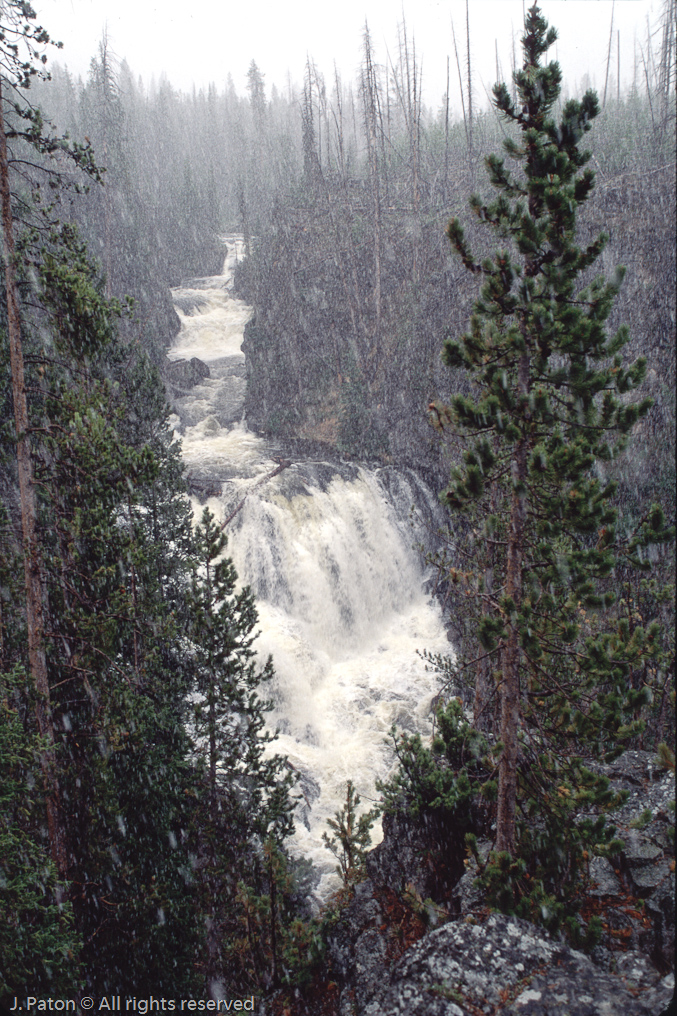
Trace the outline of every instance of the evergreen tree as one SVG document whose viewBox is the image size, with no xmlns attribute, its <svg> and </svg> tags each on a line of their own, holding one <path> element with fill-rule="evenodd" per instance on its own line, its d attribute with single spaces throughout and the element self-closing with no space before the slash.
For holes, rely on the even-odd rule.
<svg viewBox="0 0 677 1016">
<path fill-rule="evenodd" d="M 19 0 L 10 0 L 0 14 L 0 198 L 6 302 L 5 309 L 16 445 L 16 460 L 24 554 L 24 590 L 29 672 L 36 691 L 35 709 L 43 747 L 42 756 L 43 782 L 52 856 L 61 876 L 65 875 L 66 863 L 63 826 L 59 812 L 58 788 L 54 773 L 54 733 L 50 711 L 50 695 L 47 675 L 40 564 L 25 372 L 17 261 L 13 204 L 20 202 L 24 219 L 31 214 L 35 194 L 39 194 L 40 183 L 30 171 L 40 169 L 39 158 L 65 152 L 82 169 L 98 178 L 99 172 L 93 161 L 89 146 L 73 145 L 51 133 L 40 112 L 27 101 L 25 94 L 34 76 L 46 76 L 41 66 L 47 61 L 43 51 L 50 41 L 48 33 L 34 22 L 36 15 L 30 4 Z M 29 157 L 21 160 L 22 170 L 19 182 L 10 176 L 10 165 L 15 161 L 7 140 L 28 149 Z M 51 168 L 44 171 L 57 176 Z"/>
<path fill-rule="evenodd" d="M 199 939 L 199 915 L 194 905 L 188 838 L 195 808 L 195 774 L 186 726 L 190 674 L 182 652 L 188 615 L 178 604 L 187 591 L 186 529 L 188 508 L 170 447 L 125 441 L 123 424 L 134 412 L 122 388 L 89 375 L 86 386 L 74 384 L 50 406 L 49 467 L 42 470 L 45 528 L 49 521 L 52 540 L 45 539 L 51 646 L 49 665 L 55 711 L 60 718 L 62 754 L 61 778 L 76 918 L 87 943 L 84 954 L 89 987 L 103 992 L 132 990 L 142 984 L 167 992 L 193 988 L 193 966 Z"/>
<path fill-rule="evenodd" d="M 46 994 L 72 995 L 80 986 L 78 957 L 82 943 L 73 926 L 73 907 L 67 899 L 67 886 L 59 880 L 57 870 L 40 830 L 42 822 L 39 787 L 40 743 L 35 735 L 27 737 L 21 715 L 27 678 L 23 669 L 19 665 L 7 673 L 0 673 L 0 908 L 3 918 L 0 924 L 0 997 Z"/>
<path fill-rule="evenodd" d="M 207 508 L 195 532 L 195 570 L 193 575 L 191 601 L 194 683 L 194 712 L 195 752 L 203 762 L 204 780 L 196 833 L 200 858 L 200 883 L 208 930 L 206 975 L 221 978 L 239 990 L 250 986 L 233 945 L 239 931 L 242 901 L 252 892 L 262 893 L 261 883 L 267 883 L 273 930 L 279 919 L 275 912 L 275 873 L 280 847 L 293 830 L 290 788 L 293 782 L 284 758 L 266 749 L 276 737 L 265 729 L 265 717 L 272 704 L 259 696 L 259 689 L 273 678 L 272 660 L 259 669 L 253 651 L 257 613 L 250 589 L 236 589 L 237 576 L 231 560 L 224 556 L 227 538 Z M 278 961 L 273 931 L 273 966 Z M 255 979 L 267 980 L 264 971 L 257 970 Z"/>
<path fill-rule="evenodd" d="M 35 885 L 43 885 L 44 901 L 25 932 L 24 970 L 36 970 L 34 991 L 44 980 L 29 945 L 41 941 L 59 984 L 78 985 L 77 936 L 86 942 L 81 956 L 91 990 L 191 990 L 200 921 L 191 890 L 188 832 L 193 816 L 195 775 L 185 726 L 188 679 L 181 650 L 191 520 L 176 445 L 171 445 L 166 427 L 167 410 L 159 378 L 136 348 L 123 347 L 115 333 L 121 305 L 104 297 L 101 282 L 73 225 L 60 223 L 34 193 L 12 192 L 7 158 L 2 170 L 9 357 L 3 344 L 2 364 L 12 381 L 17 437 L 4 431 L 5 450 L 17 449 L 23 544 L 16 536 L 13 456 L 3 454 L 3 517 L 1 573 L 9 574 L 13 558 L 26 563 L 26 597 L 18 610 L 9 582 L 2 587 L 3 666 L 25 666 L 34 687 L 18 694 L 25 753 L 40 748 L 50 843 L 57 873 L 46 862 L 38 817 L 23 826 L 14 791 L 1 801 L 1 819 L 21 851 L 2 896 L 10 914 L 27 914 L 35 900 Z M 13 130 L 14 143 L 33 146 L 37 172 L 52 146 L 35 108 L 25 107 L 33 132 Z M 23 981 L 15 941 L 3 941 L 3 962 L 20 994 Z M 6 710 L 0 717 L 2 737 L 12 746 L 18 730 L 16 716 Z M 11 205 L 20 202 L 24 230 L 15 237 Z M 77 932 L 69 931 L 69 915 L 73 916 Z M 36 732 L 28 706 L 37 716 Z"/>
<path fill-rule="evenodd" d="M 619 267 L 612 281 L 590 275 L 608 240 L 601 234 L 583 249 L 576 244 L 576 215 L 594 187 L 594 174 L 586 166 L 591 154 L 578 147 L 599 109 L 595 93 L 567 101 L 555 116 L 561 78 L 559 65 L 542 59 L 557 37 L 535 3 L 526 14 L 523 67 L 515 72 L 516 103 L 504 83 L 494 86 L 495 107 L 512 130 L 503 145 L 515 171 L 495 154 L 485 159 L 496 200 L 471 199 L 472 210 L 501 240 L 501 248 L 479 262 L 470 250 L 458 218 L 451 219 L 447 234 L 466 268 L 484 279 L 467 334 L 445 344 L 443 359 L 449 367 L 470 372 L 472 392 L 433 406 L 434 423 L 459 435 L 465 445 L 463 464 L 455 466 L 443 502 L 469 520 L 492 566 L 492 587 L 487 585 L 484 567 L 462 577 L 480 605 L 477 628 L 483 656 L 491 660 L 500 713 L 499 739 L 494 750 L 498 771 L 496 832 L 497 878 L 504 883 L 503 907 L 516 905 L 507 876 L 525 874 L 514 858 L 529 858 L 529 876 L 559 899 L 573 883 L 585 848 L 608 851 L 613 831 L 592 817 L 617 803 L 606 782 L 585 765 L 606 752 L 618 751 L 642 725 L 637 716 L 648 690 L 631 686 L 627 676 L 640 660 L 650 658 L 658 642 L 658 627 L 604 626 L 604 610 L 612 605 L 611 577 L 619 559 L 645 569 L 644 548 L 670 539 L 661 509 L 651 506 L 627 537 L 617 531 L 613 483 L 604 481 L 604 465 L 620 454 L 636 421 L 650 408 L 650 399 L 632 400 L 647 371 L 643 358 L 624 366 L 622 352 L 630 337 L 626 326 L 609 336 L 604 328 L 625 273 Z"/>
<path fill-rule="evenodd" d="M 194 809 L 195 774 L 185 725 L 189 679 L 181 642 L 187 623 L 185 604 L 192 536 L 177 444 L 172 444 L 166 425 L 167 409 L 157 373 L 137 350 L 122 346 L 114 329 L 120 306 L 105 299 L 99 277 L 73 227 L 54 225 L 41 243 L 22 244 L 18 278 L 30 300 L 21 307 L 31 391 L 32 461 L 36 487 L 36 535 L 44 600 L 46 663 L 55 746 L 53 773 L 59 789 L 64 869 L 77 928 L 86 944 L 82 955 L 89 987 L 100 992 L 162 986 L 166 992 L 191 989 L 199 923 L 191 887 L 188 835 Z M 6 603 L 3 612 L 12 630 L 6 661 L 24 663 L 25 648 L 14 633 L 23 624 Z M 10 540 L 3 542 L 3 557 L 11 552 Z M 26 737 L 34 736 L 26 716 Z"/>
<path fill-rule="evenodd" d="M 365 858 L 371 842 L 371 829 L 375 820 L 375 811 L 370 811 L 358 817 L 357 812 L 361 800 L 354 787 L 350 779 L 347 783 L 345 805 L 335 813 L 335 817 L 326 820 L 333 835 L 323 833 L 323 842 L 339 862 L 336 871 L 341 877 L 345 887 L 349 888 L 366 876 Z"/>
</svg>

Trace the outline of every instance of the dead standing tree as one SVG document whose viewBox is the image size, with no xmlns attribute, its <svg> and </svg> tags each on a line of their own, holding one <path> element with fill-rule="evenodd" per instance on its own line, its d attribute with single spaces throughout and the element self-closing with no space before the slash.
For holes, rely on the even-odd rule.
<svg viewBox="0 0 677 1016">
<path fill-rule="evenodd" d="M 382 215 L 380 183 L 379 136 L 380 110 L 380 97 L 369 29 L 365 22 L 364 39 L 364 60 L 362 69 L 361 86 L 368 170 L 373 212 L 373 310 L 372 347 L 368 358 L 374 363 L 370 365 L 369 374 L 373 374 L 373 366 L 379 363 L 382 301 Z"/>
</svg>

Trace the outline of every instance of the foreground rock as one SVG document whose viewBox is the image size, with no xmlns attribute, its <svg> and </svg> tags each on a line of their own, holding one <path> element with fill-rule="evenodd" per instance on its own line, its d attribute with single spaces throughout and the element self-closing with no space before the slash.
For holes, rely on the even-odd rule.
<svg viewBox="0 0 677 1016">
<path fill-rule="evenodd" d="M 615 789 L 629 791 L 626 803 L 612 819 L 625 846 L 613 861 L 592 858 L 586 915 L 599 914 L 604 928 L 603 941 L 589 957 L 525 921 L 488 912 L 480 891 L 473 884 L 477 874 L 458 842 L 450 849 L 453 832 L 430 822 L 425 827 L 401 815 L 384 820 L 384 842 L 367 856 L 368 879 L 356 887 L 354 896 L 330 935 L 328 953 L 331 975 L 339 987 L 335 1007 L 317 1010 L 343 1016 L 518 1016 L 662 1016 L 674 995 L 674 842 L 668 831 L 673 820 L 668 803 L 674 799 L 674 775 L 657 766 L 654 753 L 630 750 L 605 770 Z M 477 832 L 487 837 L 487 825 L 478 812 Z M 481 857 L 492 847 L 487 838 L 479 843 Z"/>
<path fill-rule="evenodd" d="M 330 942 L 331 967 L 340 987 L 337 1012 L 345 1016 L 519 1016 L 661 1016 L 674 996 L 674 975 L 663 977 L 639 955 L 629 957 L 616 974 L 601 970 L 591 959 L 523 920 L 492 914 L 479 924 L 460 921 L 443 925 L 413 944 L 392 963 L 398 944 L 387 921 L 387 904 L 370 881 L 362 883 Z"/>
<path fill-rule="evenodd" d="M 636 991 L 620 977 L 603 972 L 587 957 L 552 939 L 526 922 L 493 914 L 482 924 L 453 923 L 437 929 L 406 952 L 393 968 L 387 981 L 376 989 L 370 1000 L 362 999 L 357 1013 L 367 1016 L 475 1016 L 479 1013 L 508 1016 L 658 1016 L 672 999 L 674 980 L 672 975 Z"/>
</svg>

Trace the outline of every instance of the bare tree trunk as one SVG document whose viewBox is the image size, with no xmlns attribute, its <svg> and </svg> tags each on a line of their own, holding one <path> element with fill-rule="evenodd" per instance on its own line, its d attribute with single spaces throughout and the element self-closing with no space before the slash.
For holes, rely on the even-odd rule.
<svg viewBox="0 0 677 1016">
<path fill-rule="evenodd" d="M 479 661 L 476 672 L 473 708 L 473 723 L 479 729 L 486 731 L 495 732 L 496 728 L 496 711 L 493 699 L 496 688 L 493 674 L 494 660 L 490 655 Z M 494 579 L 496 560 L 496 552 L 494 544 L 489 541 L 486 545 L 486 557 L 484 573 L 485 608 L 487 612 L 491 611 L 494 589 Z M 491 492 L 491 513 L 495 515 L 498 505 L 498 495 L 497 482 L 493 482 Z"/>
<path fill-rule="evenodd" d="M 277 916 L 277 889 L 275 877 L 273 854 L 273 845 L 271 841 L 270 846 L 269 871 L 270 901 L 270 927 L 271 941 L 272 963 L 272 982 L 276 987 L 279 982 L 276 920 Z"/>
<path fill-rule="evenodd" d="M 459 79 L 462 109 L 466 139 L 468 150 L 470 149 L 470 141 L 468 129 L 468 120 L 466 112 L 466 108 L 463 81 L 462 73 L 456 40 L 454 24 L 452 18 L 452 34 L 454 45 L 457 68 Z"/>
<path fill-rule="evenodd" d="M 674 0 L 665 0 L 663 11 L 663 37 L 661 45 L 661 57 L 659 69 L 659 87 L 661 95 L 662 110 L 661 115 L 664 124 L 669 113 L 675 74 L 675 48 L 677 41 L 677 5 Z"/>
<path fill-rule="evenodd" d="M 511 68 L 511 78 L 512 84 L 511 93 L 512 91 L 513 104 L 517 104 L 517 87 L 514 78 L 515 73 L 517 68 L 516 61 L 515 39 L 514 28 L 512 28 L 512 45 Z"/>
<path fill-rule="evenodd" d="M 444 182 L 444 193 L 443 200 L 446 202 L 448 190 L 448 175 L 449 153 L 449 104 L 450 98 L 449 94 L 450 88 L 450 62 L 447 55 L 446 76 L 446 91 L 445 114 L 445 159 Z"/>
<path fill-rule="evenodd" d="M 374 283 L 373 292 L 375 321 L 373 330 L 374 340 L 372 352 L 373 368 L 378 370 L 381 323 L 381 278 L 382 274 L 381 255 L 381 203 L 379 174 L 377 123 L 378 85 L 373 64 L 370 35 L 365 25 L 364 45 L 365 49 L 365 64 L 363 78 L 365 129 L 369 170 L 370 174 L 373 204 L 374 240 Z"/>
<path fill-rule="evenodd" d="M 417 287 L 419 279 L 419 234 L 420 212 L 420 113 L 421 106 L 420 95 L 420 87 L 417 87 L 417 70 L 415 48 L 415 43 L 412 48 L 413 78 L 413 106 L 411 122 L 412 176 L 412 198 L 415 227 L 412 262 L 412 281 Z"/>
<path fill-rule="evenodd" d="M 469 155 L 471 170 L 471 178 L 473 189 L 474 187 L 473 137 L 473 117 L 472 94 L 472 77 L 470 47 L 469 16 L 469 0 L 466 0 L 466 14 L 467 70 L 468 102 L 468 123 L 469 145 Z"/>
<path fill-rule="evenodd" d="M 107 29 L 104 29 L 100 47 L 102 82 L 103 118 L 103 130 L 102 153 L 103 165 L 108 165 L 108 143 L 111 115 L 110 106 L 112 98 L 111 90 L 112 82 L 112 71 L 108 48 Z M 110 187 L 104 187 L 104 247 L 103 264 L 105 279 L 105 294 L 107 299 L 111 299 L 112 295 L 111 270 L 111 234 L 112 212 L 112 197 Z"/>
<path fill-rule="evenodd" d="M 17 464 L 22 526 L 29 670 L 37 696 L 36 711 L 38 730 L 45 746 L 41 753 L 41 766 L 44 783 L 46 811 L 52 857 L 62 878 L 67 870 L 65 843 L 60 821 L 58 785 L 55 770 L 54 735 L 45 649 L 42 587 L 37 532 L 37 514 L 33 483 L 33 467 L 28 436 L 28 414 L 25 386 L 23 353 L 14 259 L 15 254 L 7 146 L 4 121 L 0 121 L 0 184 L 7 306 L 7 324 L 17 447 Z M 2 107 L 2 89 L 0 80 L 0 111 Z"/>
<path fill-rule="evenodd" d="M 216 734 L 216 715 L 215 692 L 213 688 L 210 691 L 208 707 L 209 745 L 209 772 L 210 794 L 213 818 L 216 806 L 216 779 L 217 757 Z"/>
<path fill-rule="evenodd" d="M 336 99 L 336 110 L 332 109 L 336 130 L 337 143 L 336 141 L 337 152 L 338 170 L 341 182 L 345 181 L 346 173 L 344 145 L 343 110 L 342 87 L 337 68 L 334 64 Z"/>
<path fill-rule="evenodd" d="M 246 501 L 247 496 L 262 485 L 287 468 L 293 463 L 288 459 L 279 459 L 279 465 L 255 483 L 242 500 L 238 504 L 235 508 L 224 521 L 219 529 L 221 533 L 229 523 L 243 507 Z"/>
<path fill-rule="evenodd" d="M 249 257 L 251 253 L 251 241 L 247 197 L 243 178 L 240 175 L 237 180 L 236 188 L 238 209 L 244 241 L 245 251 L 245 256 Z"/>
<path fill-rule="evenodd" d="M 647 94 L 650 110 L 652 122 L 652 127 L 655 134 L 656 131 L 656 122 L 655 122 L 653 106 L 651 91 L 651 87 L 647 62 L 644 56 L 644 53 L 640 45 L 640 50 L 645 73 L 646 84 L 647 88 Z"/>
<path fill-rule="evenodd" d="M 606 102 L 608 80 L 610 63 L 612 46 L 615 0 L 612 4 L 611 20 L 609 42 L 607 60 L 603 101 L 602 105 L 605 106 Z"/>
</svg>

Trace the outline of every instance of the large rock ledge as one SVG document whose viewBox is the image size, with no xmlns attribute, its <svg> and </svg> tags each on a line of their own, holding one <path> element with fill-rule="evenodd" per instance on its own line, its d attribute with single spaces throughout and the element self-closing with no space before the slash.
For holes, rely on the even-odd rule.
<svg viewBox="0 0 677 1016">
<path fill-rule="evenodd" d="M 619 977 L 603 972 L 586 956 L 554 940 L 527 922 L 493 914 L 482 924 L 454 923 L 438 928 L 408 950 L 394 966 L 386 983 L 382 982 L 357 1011 L 363 1016 L 480 1016 L 591 1016 L 658 1016 L 669 1005 L 674 989 L 674 976 L 670 975 L 653 985 L 633 989 Z"/>
<path fill-rule="evenodd" d="M 630 750 L 605 770 L 615 788 L 629 791 L 628 801 L 612 819 L 626 845 L 613 864 L 599 857 L 591 860 L 589 896 L 605 927 L 603 940 L 590 957 L 524 920 L 489 913 L 474 883 L 477 874 L 459 842 L 452 850 L 448 830 L 419 825 L 405 816 L 385 816 L 383 842 L 367 855 L 367 879 L 359 884 L 328 938 L 328 969 L 338 991 L 337 1007 L 302 1011 L 344 1016 L 500 1016 L 663 1016 L 674 996 L 674 846 L 667 829 L 671 822 L 668 805 L 674 798 L 674 775 L 657 767 L 654 753 Z M 452 862 L 440 866 L 442 841 Z M 480 854 L 492 846 L 488 839 L 480 843 Z M 477 815 L 478 832 L 482 833 L 482 815 Z"/>
<path fill-rule="evenodd" d="M 639 954 L 625 954 L 618 973 L 605 972 L 588 957 L 523 920 L 493 913 L 480 923 L 460 921 L 442 925 L 411 946 L 387 969 L 393 943 L 385 932 L 383 902 L 369 880 L 358 887 L 346 922 L 364 924 L 359 934 L 344 921 L 330 943 L 331 966 L 341 988 L 338 1010 L 341 1016 L 559 1016 L 660 1016 L 668 1007 L 674 994 L 674 974 L 661 977 Z"/>
</svg>

